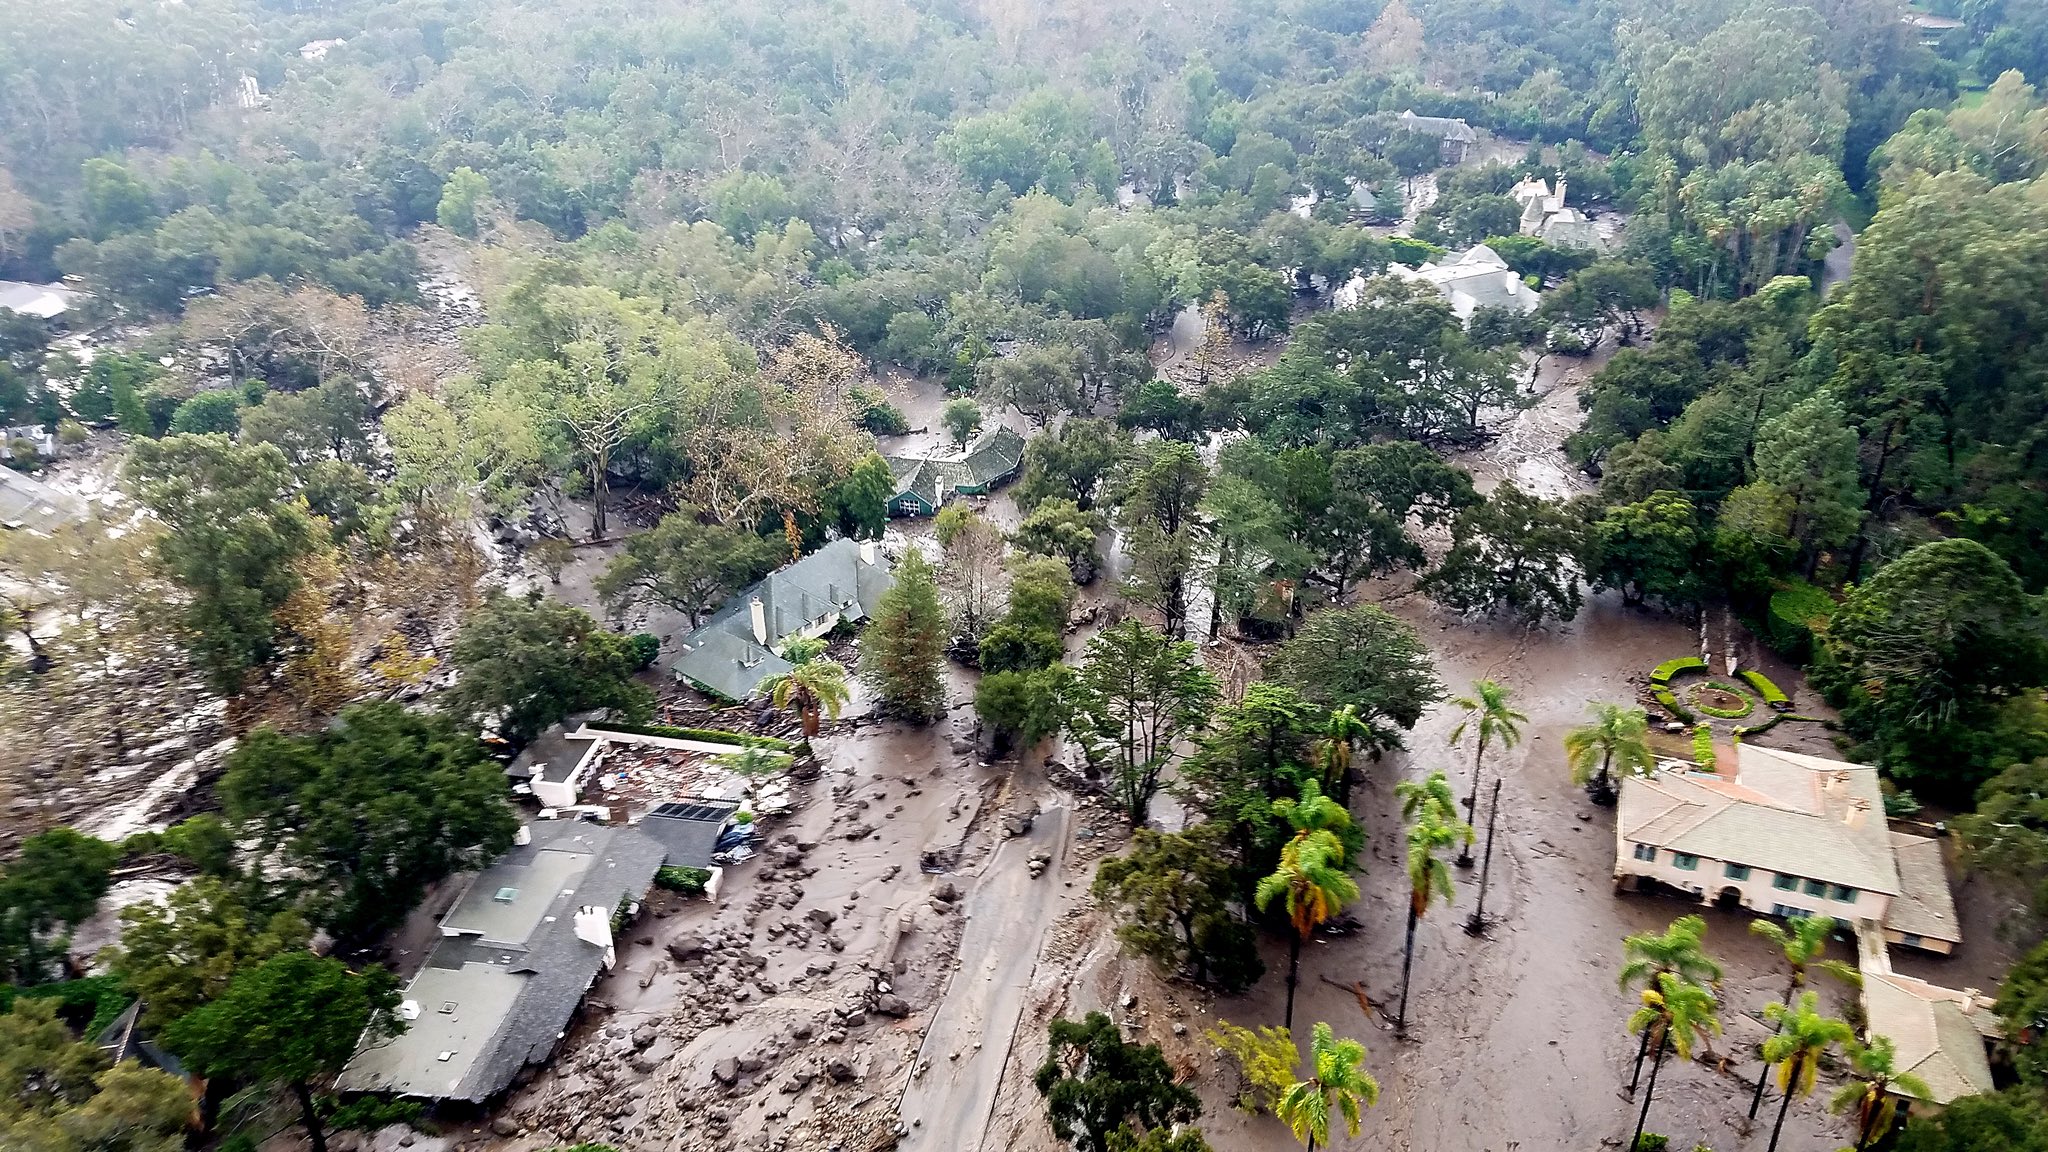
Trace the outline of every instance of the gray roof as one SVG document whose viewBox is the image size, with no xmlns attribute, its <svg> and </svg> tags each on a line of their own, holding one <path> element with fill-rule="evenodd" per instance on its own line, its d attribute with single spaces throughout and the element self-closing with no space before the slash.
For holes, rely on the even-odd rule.
<svg viewBox="0 0 2048 1152">
<path fill-rule="evenodd" d="M 770 649 L 833 616 L 851 623 L 866 619 L 892 582 L 890 562 L 878 553 L 874 562 L 862 558 L 862 544 L 842 538 L 777 571 L 730 599 L 708 622 L 681 640 L 682 653 L 671 667 L 672 674 L 732 700 L 743 700 L 752 696 L 762 679 L 788 671 L 790 665 Z M 765 645 L 754 634 L 752 604 L 760 600 L 767 633 Z"/>
<path fill-rule="evenodd" d="M 562 723 L 551 726 L 525 748 L 506 768 L 507 777 L 520 780 L 538 779 L 550 782 L 559 782 L 567 779 L 592 746 L 594 736 L 571 737 L 587 721 L 600 715 L 596 710 L 572 714 Z"/>
<path fill-rule="evenodd" d="M 135 1059 L 143 1068 L 158 1070 L 182 1079 L 189 1075 L 176 1056 L 160 1048 L 140 1027 L 140 1016 L 146 1006 L 142 1000 L 131 1001 L 123 1012 L 95 1038 L 95 1044 L 113 1064 Z"/>
<path fill-rule="evenodd" d="M 891 502 L 907 493 L 916 495 L 927 505 L 936 508 L 947 498 L 965 489 L 990 489 L 1011 477 L 1020 467 L 1025 445 L 1024 436 L 1007 426 L 998 425 L 982 434 L 963 456 L 953 459 L 934 457 L 887 457 L 897 488 Z"/>
<path fill-rule="evenodd" d="M 1747 744 L 1738 746 L 1732 775 L 1669 770 L 1623 782 L 1618 820 L 1622 840 L 1894 896 L 1902 891 L 1874 768 Z"/>
<path fill-rule="evenodd" d="M 82 520 L 86 513 L 83 501 L 33 478 L 5 467 L 0 467 L 0 529 L 25 528 L 45 533 L 64 525 Z"/>
<path fill-rule="evenodd" d="M 1957 943 L 1963 939 L 1948 880 L 1940 841 L 1894 831 L 1891 836 L 1902 891 L 1888 906 L 1884 926 L 1901 933 Z"/>
<path fill-rule="evenodd" d="M 738 807 L 737 801 L 692 798 L 659 804 L 637 826 L 640 832 L 663 846 L 666 852 L 665 865 L 669 867 L 709 868 L 718 836 Z"/>
<path fill-rule="evenodd" d="M 45 320 L 54 318 L 68 310 L 82 294 L 59 284 L 37 284 L 15 281 L 0 280 L 0 310 L 11 311 Z"/>
<path fill-rule="evenodd" d="M 1951 990 L 1896 973 L 1873 971 L 1866 966 L 1861 990 L 1869 1036 L 1888 1036 L 1895 1044 L 1897 1070 L 1918 1076 L 1929 1088 L 1929 1102 L 1944 1105 L 1964 1096 L 1990 1093 L 1996 1088 L 1985 1050 L 1987 1034 L 1996 1035 L 1996 1020 L 1990 1008 L 1970 993 Z"/>
<path fill-rule="evenodd" d="M 1476 133 L 1464 119 L 1427 116 L 1419 116 L 1411 109 L 1404 112 L 1399 121 L 1405 130 L 1453 141 L 1470 143 L 1476 140 Z"/>
<path fill-rule="evenodd" d="M 528 826 L 531 841 L 513 848 L 478 875 L 442 923 L 442 937 L 403 995 L 418 1011 L 403 1034 L 363 1047 L 336 1081 L 344 1091 L 385 1091 L 426 1098 L 483 1101 L 504 1090 L 523 1066 L 547 1060 L 603 964 L 605 950 L 576 936 L 573 917 L 579 907 L 596 906 L 610 913 L 622 900 L 643 898 L 666 853 L 661 845 L 633 828 L 600 826 L 580 821 L 541 821 Z"/>
</svg>

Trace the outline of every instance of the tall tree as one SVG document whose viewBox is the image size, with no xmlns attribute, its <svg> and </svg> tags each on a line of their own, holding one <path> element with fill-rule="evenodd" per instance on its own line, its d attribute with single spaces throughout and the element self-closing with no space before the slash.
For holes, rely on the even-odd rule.
<svg viewBox="0 0 2048 1152">
<path fill-rule="evenodd" d="M 203 1075 L 287 1086 L 300 1102 L 301 1117 L 315 1152 L 326 1152 L 325 1133 L 311 1087 L 317 1079 L 340 1072 L 364 1039 L 401 1033 L 405 1025 L 396 1016 L 399 998 L 397 979 L 380 967 L 352 973 L 338 960 L 292 950 L 236 975 L 219 999 L 175 1021 L 163 1034 L 164 1043 Z"/>
<path fill-rule="evenodd" d="M 1116 935 L 1126 948 L 1149 957 L 1169 975 L 1189 967 L 1196 983 L 1214 982 L 1227 992 L 1240 990 L 1256 979 L 1260 967 L 1254 949 L 1232 957 L 1215 946 L 1230 943 L 1230 896 L 1233 889 L 1232 860 L 1224 843 L 1225 829 L 1207 821 L 1179 834 L 1139 828 L 1126 855 L 1107 858 L 1099 865 L 1091 891 L 1095 899 L 1121 913 Z"/>
<path fill-rule="evenodd" d="M 1766 1043 L 1764 1053 L 1767 1063 L 1776 1066 L 1782 1098 L 1767 1152 L 1775 1152 L 1792 1097 L 1811 1095 L 1821 1063 L 1836 1046 L 1854 1041 L 1854 1031 L 1846 1022 L 1821 1015 L 1818 1010 L 1818 996 L 1808 991 L 1800 996 L 1796 1008 L 1781 1003 L 1766 1006 L 1766 1018 L 1777 1031 Z"/>
<path fill-rule="evenodd" d="M 1523 491 L 1511 481 L 1503 481 L 1483 502 L 1461 512 L 1452 530 L 1452 546 L 1438 566 L 1424 577 L 1423 586 L 1430 596 L 1448 609 L 1465 614 L 1510 614 L 1533 626 L 1551 618 L 1568 621 L 1575 617 L 1581 602 L 1578 559 L 1585 541 L 1585 528 L 1566 506 Z"/>
<path fill-rule="evenodd" d="M 1758 478 L 1784 493 L 1791 502 L 1791 520 L 1788 533 L 1814 563 L 1822 551 L 1845 544 L 1854 537 L 1862 519 L 1864 496 L 1860 488 L 1858 465 L 1859 442 L 1843 406 L 1830 392 L 1819 392 L 1765 423 L 1756 438 L 1755 457 Z"/>
<path fill-rule="evenodd" d="M 1611 775 L 1617 768 L 1623 777 L 1648 775 L 1655 767 L 1655 757 L 1647 742 L 1647 717 L 1643 710 L 1604 702 L 1588 704 L 1593 717 L 1590 723 L 1573 728 L 1565 735 L 1564 746 L 1573 784 L 1587 788 L 1596 803 L 1612 804 L 1615 796 Z"/>
<path fill-rule="evenodd" d="M 18 856 L 0 872 L 0 974 L 19 984 L 36 984 L 50 977 L 51 960 L 61 960 L 69 941 L 65 932 L 91 918 L 112 882 L 111 871 L 121 856 L 117 847 L 67 827 L 56 827 L 23 839 Z"/>
<path fill-rule="evenodd" d="M 1296 689 L 1305 699 L 1327 708 L 1350 707 L 1379 735 L 1412 728 L 1427 707 L 1443 696 L 1428 649 L 1410 625 L 1373 604 L 1344 608 L 1329 608 L 1310 614 L 1295 633 L 1268 661 L 1264 670 L 1272 680 Z M 1400 746 L 1397 739 L 1372 751 Z"/>
<path fill-rule="evenodd" d="M 58 1013 L 55 998 L 17 997 L 10 1012 L 0 1015 L 0 1146 L 25 1152 L 180 1152 L 195 1107 L 188 1085 L 178 1077 L 128 1060 L 108 1068 L 106 1058 L 90 1041 L 76 1038 Z"/>
<path fill-rule="evenodd" d="M 443 717 L 413 713 L 394 703 L 370 703 L 346 708 L 335 725 L 311 736 L 287 736 L 267 727 L 255 730 L 230 753 L 219 789 L 229 816 L 262 843 L 262 853 L 281 852 L 293 883 L 309 890 L 316 919 L 348 947 L 361 946 L 404 919 L 431 884 L 451 874 L 481 867 L 510 847 L 519 822 L 506 803 L 502 767 L 488 758 L 476 737 Z"/>
<path fill-rule="evenodd" d="M 1107 421 L 1080 417 L 1063 422 L 1058 429 L 1029 439 L 1022 462 L 1023 474 L 1015 494 L 1020 507 L 1029 513 L 1046 499 L 1071 499 L 1083 513 L 1094 509 L 1119 467 L 1131 452 L 1130 439 Z"/>
<path fill-rule="evenodd" d="M 859 676 L 875 690 L 884 707 L 917 723 L 929 723 L 945 711 L 944 665 L 946 638 L 946 624 L 933 568 L 917 549 L 909 549 L 895 571 L 892 585 L 883 595 L 863 634 Z"/>
<path fill-rule="evenodd" d="M 726 597 L 765 575 L 785 550 L 777 541 L 704 521 L 696 509 L 686 506 L 665 515 L 652 530 L 628 536 L 624 547 L 594 584 L 613 617 L 647 600 L 685 613 L 693 628 Z"/>
<path fill-rule="evenodd" d="M 1449 902 L 1454 891 L 1451 873 L 1438 854 L 1454 842 L 1471 843 L 1472 826 L 1458 821 L 1453 813 L 1444 811 L 1440 802 L 1420 803 L 1413 812 L 1407 836 L 1406 872 L 1409 888 L 1409 897 L 1402 972 L 1402 990 L 1396 1020 L 1396 1032 L 1405 1032 L 1407 1003 L 1417 926 L 1437 897 Z M 1441 773 L 1433 773 L 1419 795 L 1435 796 L 1444 788 Z"/>
<path fill-rule="evenodd" d="M 1208 469 L 1193 446 L 1177 441 L 1156 441 L 1143 446 L 1131 464 L 1131 473 L 1119 495 L 1118 524 L 1133 565 L 1126 591 L 1134 599 L 1160 612 L 1166 634 L 1176 640 L 1185 639 L 1191 580 L 1209 531 L 1200 508 L 1209 483 Z"/>
<path fill-rule="evenodd" d="M 768 694 L 774 707 L 798 712 L 806 739 L 816 737 L 826 716 L 837 719 L 849 698 L 845 668 L 835 661 L 816 656 L 793 663 L 789 671 L 765 678 L 759 689 Z"/>
<path fill-rule="evenodd" d="M 1260 910 L 1268 910 L 1277 901 L 1283 901 L 1295 932 L 1290 941 L 1288 994 L 1283 1027 L 1290 1028 L 1301 950 L 1316 928 L 1358 895 L 1356 883 L 1344 872 L 1344 850 L 1335 833 L 1327 830 L 1305 831 L 1284 846 L 1278 870 L 1259 881 L 1255 900 Z"/>
<path fill-rule="evenodd" d="M 1091 640 L 1075 686 L 1069 731 L 1092 763 L 1107 763 L 1113 793 L 1133 828 L 1145 823 L 1162 775 L 1177 754 L 1176 744 L 1204 724 L 1219 689 L 1213 677 L 1201 667 L 1193 644 L 1170 639 L 1136 619 L 1128 619 L 1103 630 Z"/>
<path fill-rule="evenodd" d="M 1837 924 L 1830 916 L 1793 917 L 1784 927 L 1773 921 L 1759 919 L 1751 922 L 1750 931 L 1774 945 L 1785 961 L 1788 973 L 1788 985 L 1780 1003 L 1789 1008 L 1797 995 L 1806 985 L 1809 969 L 1816 964 L 1825 972 L 1852 987 L 1860 985 L 1860 972 L 1854 965 L 1822 958 Z M 1753 1120 L 1762 1099 L 1766 1077 L 1760 1075 L 1750 1106 L 1749 1115 Z"/>
<path fill-rule="evenodd" d="M 1511 707 L 1509 688 L 1495 681 L 1484 679 L 1474 682 L 1471 695 L 1452 697 L 1451 704 L 1465 714 L 1449 735 L 1449 744 L 1461 743 L 1468 732 L 1474 737 L 1474 772 L 1472 789 L 1464 803 L 1468 818 L 1475 816 L 1485 754 L 1489 745 L 1497 745 L 1504 750 L 1511 750 L 1520 742 L 1522 724 L 1527 723 L 1527 716 Z M 1460 864 L 1469 864 L 1469 854 L 1461 854 Z"/>
<path fill-rule="evenodd" d="M 583 610 L 533 593 L 521 599 L 494 592 L 457 632 L 450 657 L 461 675 L 444 700 L 449 713 L 491 726 L 515 747 L 524 747 L 549 726 L 576 712 L 600 708 L 614 709 L 632 722 L 642 722 L 652 713 L 653 693 L 632 678 L 641 663 L 627 636 L 605 631 Z"/>
<path fill-rule="evenodd" d="M 1179 1084 L 1158 1046 L 1126 1043 L 1116 1022 L 1101 1012 L 1090 1012 L 1082 1022 L 1056 1018 L 1050 1025 L 1047 1059 L 1036 1072 L 1033 1082 L 1045 1100 L 1054 1135 L 1088 1152 L 1111 1152 L 1111 1134 L 1127 1126 L 1141 1133 L 1195 1120 L 1201 1110 L 1198 1096 Z"/>
<path fill-rule="evenodd" d="M 1329 1024 L 1318 1021 L 1313 1028 L 1307 1077 L 1288 1087 L 1274 1110 L 1299 1139 L 1305 1140 L 1308 1152 L 1314 1152 L 1319 1141 L 1327 1146 L 1333 1109 L 1343 1119 L 1346 1135 L 1356 1138 L 1361 1124 L 1361 1110 L 1378 1102 L 1379 1084 L 1364 1068 L 1365 1048 L 1355 1040 L 1337 1040 Z"/>
<path fill-rule="evenodd" d="M 119 944 L 102 956 L 108 967 L 145 1006 L 144 1025 L 156 1030 L 222 995 L 234 975 L 283 951 L 305 948 L 310 939 L 311 927 L 294 907 L 267 912 L 250 907 L 239 892 L 216 878 L 200 877 L 176 888 L 162 905 L 147 901 L 122 909 L 123 930 Z"/>
<path fill-rule="evenodd" d="M 1656 1036 L 1649 1080 L 1645 1086 L 1635 1132 L 1629 1143 L 1629 1148 L 1639 1148 L 1658 1073 L 1667 1049 L 1676 1051 L 1682 1059 L 1690 1059 L 1694 1038 L 1720 1032 L 1721 1027 L 1717 1014 L 1719 1005 L 1711 991 L 1672 972 L 1658 972 L 1652 986 L 1644 988 L 1641 1005 L 1628 1020 L 1628 1031 L 1642 1034 L 1647 1040 L 1652 1034 Z"/>
<path fill-rule="evenodd" d="M 1718 982 L 1723 974 L 1720 964 L 1705 953 L 1702 945 L 1707 922 L 1696 914 L 1674 920 L 1663 933 L 1638 933 L 1626 937 L 1623 942 L 1624 963 L 1619 973 L 1619 986 L 1624 989 L 1639 983 L 1646 994 L 1656 989 L 1664 975 L 1673 975 L 1691 984 Z M 1649 1041 L 1648 1033 L 1643 1034 L 1629 1090 L 1633 1094 L 1639 1081 Z"/>
<path fill-rule="evenodd" d="M 1900 1115 L 1898 1098 L 1902 1095 L 1922 1099 L 1931 1099 L 1931 1089 L 1918 1076 L 1898 1069 L 1895 1045 L 1888 1036 L 1874 1035 L 1866 1045 L 1849 1039 L 1843 1046 L 1852 1074 L 1829 1101 L 1829 1110 L 1838 1113 L 1854 1111 L 1857 1121 L 1857 1138 L 1852 1147 L 1857 1152 L 1878 1146 L 1896 1127 Z"/>
<path fill-rule="evenodd" d="M 1696 603 L 1702 591 L 1695 554 L 1700 540 L 1695 506 L 1683 494 L 1661 489 L 1639 502 L 1611 507 L 1589 529 L 1594 558 L 1588 573 L 1596 587 L 1621 589 L 1625 604 L 1640 605 L 1653 596 L 1672 609 Z"/>
</svg>

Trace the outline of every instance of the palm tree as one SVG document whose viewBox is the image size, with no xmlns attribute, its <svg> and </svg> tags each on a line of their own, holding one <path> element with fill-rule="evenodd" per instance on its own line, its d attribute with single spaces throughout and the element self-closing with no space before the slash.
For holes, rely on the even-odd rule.
<svg viewBox="0 0 2048 1152">
<path fill-rule="evenodd" d="M 1616 769 L 1622 776 L 1650 774 L 1655 765 L 1654 755 L 1647 742 L 1647 718 L 1643 710 L 1606 703 L 1589 704 L 1593 719 L 1591 723 L 1573 729 L 1565 735 L 1564 745 L 1574 784 L 1586 787 L 1594 802 L 1604 805 L 1613 803 L 1616 795 L 1611 776 Z"/>
<path fill-rule="evenodd" d="M 1422 781 L 1405 780 L 1396 783 L 1395 792 L 1402 802 L 1401 814 L 1404 820 L 1413 821 L 1424 811 L 1432 813 L 1439 822 L 1454 826 L 1459 823 L 1457 801 L 1443 773 L 1438 770 Z"/>
<path fill-rule="evenodd" d="M 1718 983 L 1722 974 L 1721 966 L 1704 952 L 1702 943 L 1707 924 L 1699 915 L 1689 915 L 1675 920 L 1663 934 L 1645 933 L 1632 935 L 1624 939 L 1624 963 L 1619 974 L 1619 985 L 1624 989 L 1640 982 L 1646 992 L 1655 989 L 1661 976 L 1670 973 L 1692 983 Z M 1644 1032 L 1628 1092 L 1633 1093 L 1639 1084 L 1649 1045 L 1649 1034 Z"/>
<path fill-rule="evenodd" d="M 1808 969 L 1817 962 L 1821 969 L 1852 987 L 1860 985 L 1861 975 L 1853 966 L 1839 961 L 1820 959 L 1837 922 L 1826 916 L 1794 917 L 1787 927 L 1770 920 L 1753 920 L 1749 930 L 1775 944 L 1787 961 L 1790 982 L 1781 1002 L 1788 1007 L 1806 984 Z M 1760 1073 L 1748 1115 L 1754 1121 L 1762 1100 L 1767 1077 Z"/>
<path fill-rule="evenodd" d="M 824 714 L 836 720 L 849 697 L 845 666 L 829 659 L 813 658 L 792 666 L 789 671 L 763 679 L 758 690 L 771 693 L 772 704 L 779 709 L 795 709 L 801 716 L 803 733 L 807 740 L 818 735 Z"/>
<path fill-rule="evenodd" d="M 1310 1054 L 1309 1078 L 1292 1084 L 1275 1105 L 1275 1114 L 1288 1124 L 1298 1139 L 1306 1140 L 1308 1152 L 1313 1152 L 1319 1141 L 1328 1144 L 1332 1106 L 1344 1118 L 1347 1135 L 1354 1138 L 1359 1133 L 1362 1108 L 1376 1104 L 1379 1088 L 1375 1079 L 1361 1068 L 1366 1054 L 1363 1045 L 1353 1039 L 1336 1040 L 1329 1024 L 1318 1021 L 1314 1026 Z"/>
<path fill-rule="evenodd" d="M 1407 873 L 1411 889 L 1405 938 L 1401 996 L 1396 1021 L 1397 1033 L 1405 1033 L 1405 1018 L 1417 926 L 1437 895 L 1448 902 L 1454 893 L 1451 874 L 1437 853 L 1462 837 L 1468 845 L 1473 834 L 1469 824 L 1446 822 L 1436 800 L 1419 802 L 1408 836 Z M 1431 796 L 1431 785 L 1443 786 L 1442 773 L 1433 773 L 1430 784 L 1417 791 L 1420 795 Z"/>
<path fill-rule="evenodd" d="M 1793 1094 L 1804 1096 L 1811 1093 L 1821 1060 L 1831 1047 L 1854 1041 L 1854 1032 L 1846 1022 L 1818 1014 L 1818 994 L 1810 992 L 1801 993 L 1796 1010 L 1779 1003 L 1767 1006 L 1766 1014 L 1777 1030 L 1764 1046 L 1765 1061 L 1777 1067 L 1783 1097 L 1767 1152 L 1775 1152 Z"/>
<path fill-rule="evenodd" d="M 1357 884 L 1342 870 L 1343 846 L 1334 833 L 1325 829 L 1306 832 L 1285 844 L 1277 870 L 1260 881 L 1255 892 L 1255 904 L 1262 912 L 1282 898 L 1295 931 L 1291 944 L 1285 1023 L 1290 1029 L 1301 949 L 1317 927 L 1344 905 L 1358 896 Z"/>
<path fill-rule="evenodd" d="M 1677 1052 L 1681 1059 L 1690 1059 L 1694 1038 L 1722 1031 L 1717 1014 L 1718 1002 L 1708 989 L 1673 972 L 1658 972 L 1652 987 L 1644 988 L 1641 1005 L 1627 1022 L 1628 1029 L 1648 1037 L 1654 1032 L 1657 1038 L 1649 1079 L 1645 1088 L 1635 1133 L 1626 1147 L 1632 1152 L 1639 1147 L 1661 1062 L 1667 1049 Z"/>
<path fill-rule="evenodd" d="M 1350 772 L 1356 747 L 1362 741 L 1377 743 L 1380 738 L 1371 724 L 1357 714 L 1356 706 L 1347 704 L 1332 711 L 1325 721 L 1324 733 L 1315 746 L 1315 756 L 1321 773 L 1323 790 L 1348 802 L 1350 791 Z"/>
<path fill-rule="evenodd" d="M 1831 1111 L 1839 1113 L 1855 1109 L 1858 1117 L 1856 1152 L 1876 1146 L 1897 1122 L 1899 1095 L 1929 1099 L 1930 1090 L 1924 1081 L 1910 1073 L 1898 1071 L 1893 1041 L 1888 1036 L 1872 1036 L 1868 1045 L 1850 1041 L 1843 1046 L 1855 1076 L 1836 1092 L 1829 1105 Z"/>
<path fill-rule="evenodd" d="M 1509 705 L 1509 689 L 1496 681 L 1484 679 L 1474 682 L 1472 696 L 1453 697 L 1452 703 L 1467 714 L 1451 732 L 1448 743 L 1459 744 L 1469 729 L 1476 735 L 1474 771 L 1471 793 L 1463 803 L 1468 817 L 1475 814 L 1485 753 L 1489 745 L 1496 742 L 1504 749 L 1511 749 L 1520 741 L 1520 724 L 1527 722 L 1527 717 Z M 1461 867 L 1469 867 L 1472 863 L 1469 840 L 1461 850 L 1458 862 Z"/>
<path fill-rule="evenodd" d="M 1339 835 L 1354 825 L 1353 818 L 1347 809 L 1325 795 L 1314 779 L 1301 782 L 1299 799 L 1282 798 L 1273 802 L 1273 811 L 1294 828 L 1298 839 L 1317 831 L 1327 831 Z"/>
</svg>

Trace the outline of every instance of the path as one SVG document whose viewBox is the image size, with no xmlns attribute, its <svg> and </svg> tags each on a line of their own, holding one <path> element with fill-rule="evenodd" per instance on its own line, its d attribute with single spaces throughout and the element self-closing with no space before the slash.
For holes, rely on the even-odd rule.
<svg viewBox="0 0 2048 1152">
<path fill-rule="evenodd" d="M 1847 282 L 1851 274 L 1858 241 L 1847 223 L 1838 218 L 1831 225 L 1838 245 L 1825 256 L 1821 285 L 1823 296 L 1829 295 L 1841 285 Z"/>
<path fill-rule="evenodd" d="M 1027 835 L 1005 841 L 986 863 L 970 897 L 957 968 L 945 996 L 934 1009 L 918 1061 L 923 1074 L 914 1072 L 897 1111 L 910 1127 L 900 1146 L 905 1152 L 974 1152 L 981 1144 L 1044 935 L 1053 922 L 1062 887 L 1057 882 L 1066 848 L 1069 809 L 1063 806 L 1044 809 Z M 1046 850 L 1054 856 L 1045 876 L 1033 880 L 1024 862 L 1033 850 Z"/>
</svg>

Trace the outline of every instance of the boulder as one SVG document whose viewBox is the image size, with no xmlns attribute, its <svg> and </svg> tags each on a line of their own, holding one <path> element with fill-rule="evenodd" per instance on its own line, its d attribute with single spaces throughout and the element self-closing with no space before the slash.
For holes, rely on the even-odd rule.
<svg viewBox="0 0 2048 1152">
<path fill-rule="evenodd" d="M 941 880 L 933 889 L 932 896 L 939 901 L 950 903 L 959 899 L 959 892 L 955 884 L 950 880 Z"/>
<path fill-rule="evenodd" d="M 644 1024 L 633 1030 L 630 1038 L 633 1046 L 636 1050 L 643 1050 L 653 1045 L 658 1038 L 658 1033 L 652 1024 Z"/>
<path fill-rule="evenodd" d="M 836 1057 L 825 1064 L 825 1072 L 835 1083 L 846 1083 L 857 1079 L 857 1073 L 852 1064 L 844 1058 Z"/>
<path fill-rule="evenodd" d="M 668 942 L 666 949 L 671 957 L 679 962 L 686 962 L 704 954 L 706 946 L 702 937 L 694 933 L 683 933 Z"/>
<path fill-rule="evenodd" d="M 717 1082 L 730 1087 L 737 1083 L 740 1070 L 739 1061 L 732 1057 L 727 1057 L 720 1060 L 713 1066 L 712 1075 Z"/>
<path fill-rule="evenodd" d="M 902 997 L 893 993 L 884 993 L 878 997 L 875 1010 L 882 1015 L 894 1018 L 901 1018 L 909 1015 L 912 1010 L 911 1004 Z"/>
<path fill-rule="evenodd" d="M 820 931 L 830 928 L 837 919 L 837 915 L 828 909 L 815 907 L 806 912 L 806 918 Z"/>
</svg>

